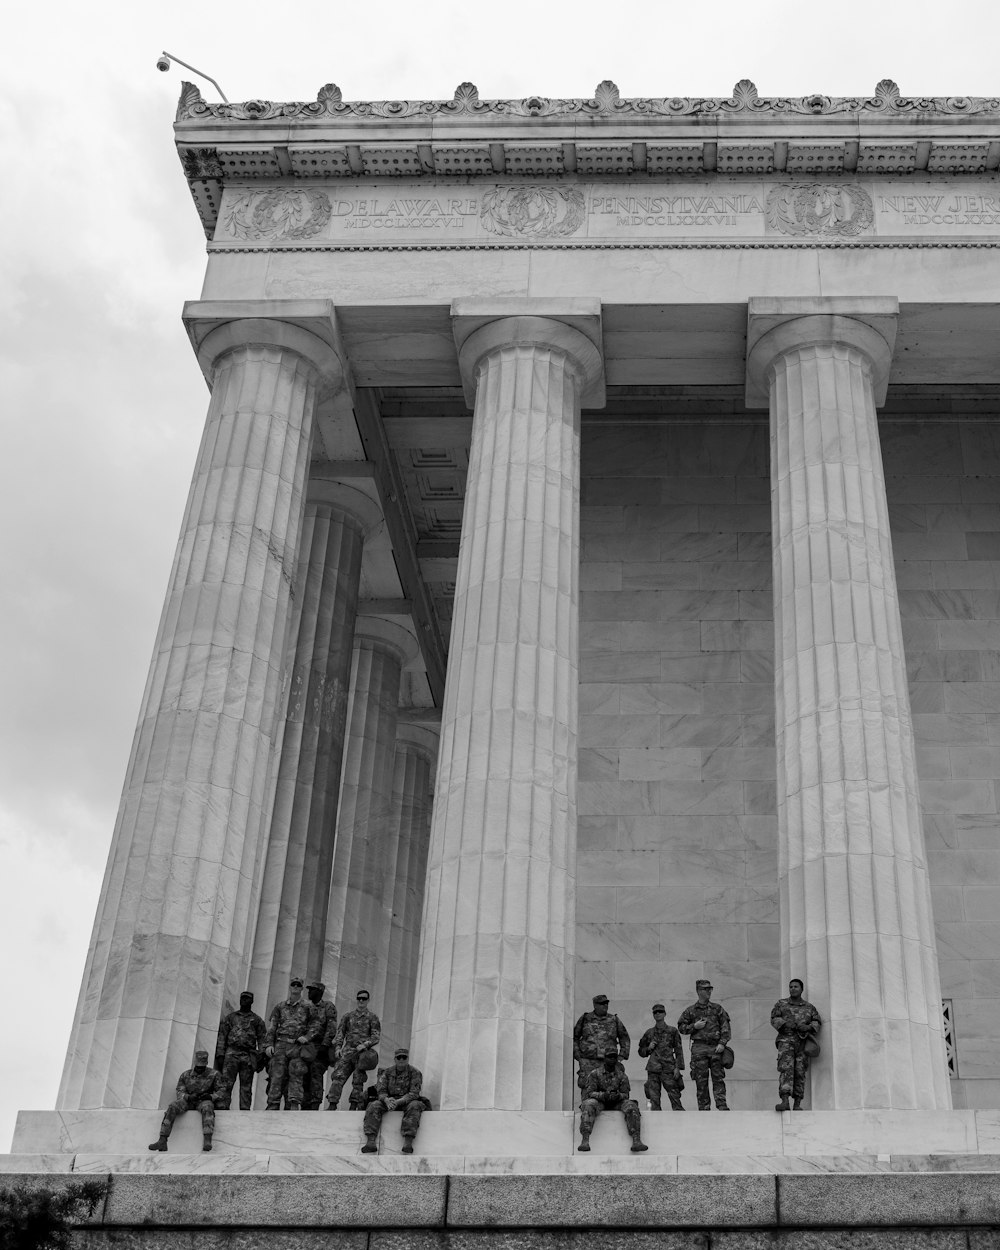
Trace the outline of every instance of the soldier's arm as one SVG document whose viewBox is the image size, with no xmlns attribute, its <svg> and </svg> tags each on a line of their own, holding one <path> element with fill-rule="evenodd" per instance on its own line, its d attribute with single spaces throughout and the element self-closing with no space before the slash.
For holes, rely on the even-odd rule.
<svg viewBox="0 0 1000 1250">
<path fill-rule="evenodd" d="M 638 1044 L 638 1055 L 644 1058 L 649 1056 L 650 1052 L 650 1039 L 654 1030 L 647 1030 L 642 1036 Z"/>
<path fill-rule="evenodd" d="M 620 1019 L 616 1016 L 616 1021 L 617 1035 L 622 1059 L 628 1059 L 630 1052 L 631 1041 L 630 1036 L 626 1028 Z"/>
<path fill-rule="evenodd" d="M 377 1049 L 381 1041 L 381 1026 L 379 1017 L 372 1012 L 369 1025 L 369 1039 L 367 1044 L 368 1048 Z"/>
<path fill-rule="evenodd" d="M 575 1023 L 573 1031 L 573 1058 L 578 1061 L 581 1058 L 580 1045 L 584 1023 L 585 1016 L 581 1015 Z"/>
<path fill-rule="evenodd" d="M 215 1062 L 217 1067 L 222 1063 L 227 1046 L 230 1024 L 230 1017 L 227 1015 L 222 1022 L 218 1033 L 215 1054 Z"/>
<path fill-rule="evenodd" d="M 783 1027 L 785 1023 L 785 1018 L 783 1012 L 783 1005 L 780 999 L 775 1003 L 770 1015 L 770 1022 L 772 1027 L 776 1030 L 780 1031 Z"/>
<path fill-rule="evenodd" d="M 265 1046 L 274 1046 L 276 1041 L 276 1036 L 280 1020 L 280 1004 L 277 1003 L 270 1014 L 268 1026 L 265 1038 Z"/>
<path fill-rule="evenodd" d="M 178 1100 L 183 1101 L 186 1099 L 188 1091 L 187 1084 L 187 1071 L 179 1077 L 175 1093 Z"/>
<path fill-rule="evenodd" d="M 691 1008 L 687 1008 L 682 1013 L 678 1020 L 677 1025 L 678 1031 L 683 1034 L 690 1034 L 692 1031 L 692 1027 L 694 1016 Z"/>
<path fill-rule="evenodd" d="M 811 1024 L 813 1032 L 818 1032 L 823 1023 L 817 1010 L 813 1005 L 812 1009 Z"/>
<path fill-rule="evenodd" d="M 318 1006 L 310 1012 L 310 1017 L 306 1027 L 305 1034 L 309 1043 L 318 1043 L 321 1039 L 324 1033 L 324 1018 Z"/>
<path fill-rule="evenodd" d="M 720 1007 L 719 1012 L 720 1034 L 720 1043 L 724 1045 L 728 1045 L 731 1039 L 731 1023 L 728 1014 L 725 1009 Z"/>
<path fill-rule="evenodd" d="M 582 1099 L 593 1099 L 599 1102 L 603 1103 L 604 1097 L 603 1091 L 598 1088 L 598 1082 L 600 1070 L 595 1068 L 589 1073 L 583 1090 Z"/>
<path fill-rule="evenodd" d="M 261 1049 L 265 1045 L 266 1039 L 267 1028 L 262 1018 L 255 1015 L 254 1026 L 254 1033 L 256 1048 Z"/>
<path fill-rule="evenodd" d="M 409 1070 L 409 1081 L 407 1090 L 396 1099 L 396 1103 L 397 1109 L 405 1106 L 416 1099 L 420 1097 L 422 1078 L 421 1072 L 411 1066 Z"/>
<path fill-rule="evenodd" d="M 671 1039 L 671 1045 L 673 1053 L 673 1066 L 679 1070 L 683 1070 L 685 1065 L 683 1046 L 679 1032 L 674 1029 Z"/>
<path fill-rule="evenodd" d="M 386 1069 L 380 1069 L 379 1072 L 376 1085 L 376 1090 L 379 1098 L 383 1100 L 388 1099 L 388 1074 Z"/>
</svg>

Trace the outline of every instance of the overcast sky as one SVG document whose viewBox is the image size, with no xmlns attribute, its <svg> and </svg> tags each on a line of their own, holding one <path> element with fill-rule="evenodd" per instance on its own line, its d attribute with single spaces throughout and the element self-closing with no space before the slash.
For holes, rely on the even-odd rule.
<svg viewBox="0 0 1000 1250">
<path fill-rule="evenodd" d="M 763 95 L 870 94 L 881 77 L 894 77 L 905 95 L 998 94 L 996 0 L 968 0 L 962 5 L 845 0 L 833 5 L 795 3 L 536 3 L 330 3 L 290 6 L 277 2 L 140 4 L 136 2 L 19 4 L 5 22 L 1 86 L 0 387 L 4 427 L 0 466 L 0 583 L 6 590 L 0 629 L 0 980 L 7 1026 L 0 1035 L 0 1151 L 9 1140 L 17 1108 L 53 1107 L 149 655 L 208 397 L 180 324 L 182 301 L 199 296 L 205 241 L 174 151 L 171 126 L 183 73 L 158 74 L 154 61 L 164 48 L 214 76 L 231 99 L 309 100 L 326 81 L 338 83 L 346 99 L 450 98 L 458 82 L 472 80 L 484 98 L 530 95 L 590 96 L 599 80 L 612 78 L 625 96 L 728 95 L 737 79 L 750 77 Z"/>
</svg>

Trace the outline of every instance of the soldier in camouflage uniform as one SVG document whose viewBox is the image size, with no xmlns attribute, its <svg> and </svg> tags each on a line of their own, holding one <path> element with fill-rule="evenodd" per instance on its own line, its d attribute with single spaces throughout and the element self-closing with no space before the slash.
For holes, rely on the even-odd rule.
<svg viewBox="0 0 1000 1250">
<path fill-rule="evenodd" d="M 336 1110 L 348 1075 L 352 1077 L 352 1088 L 349 1100 L 350 1110 L 362 1110 L 365 1105 L 365 1079 L 367 1068 L 360 1066 L 359 1062 L 367 1051 L 377 1051 L 381 1038 L 380 1019 L 368 1009 L 369 993 L 363 989 L 357 992 L 357 1007 L 342 1018 L 334 1036 L 329 1032 L 324 1042 L 333 1051 L 334 1061 L 326 1109 Z"/>
<path fill-rule="evenodd" d="M 816 1008 L 802 997 L 804 987 L 802 981 L 796 978 L 789 981 L 789 996 L 778 1001 L 773 1007 L 770 1018 L 771 1024 L 777 1031 L 776 1043 L 780 1101 L 774 1108 L 779 1111 L 789 1111 L 789 1094 L 793 1099 L 792 1110 L 800 1110 L 810 1058 L 805 1049 L 807 1041 L 814 1037 L 821 1027 L 821 1018 Z"/>
<path fill-rule="evenodd" d="M 644 1033 L 638 1045 L 639 1057 L 648 1057 L 646 1068 L 648 1076 L 644 1089 L 652 1110 L 661 1111 L 661 1088 L 666 1091 L 672 1110 L 683 1111 L 680 1096 L 683 1084 L 681 1073 L 685 1066 L 681 1038 L 677 1029 L 665 1022 L 666 1010 L 664 1004 L 658 1003 L 651 1008 L 656 1025 Z"/>
<path fill-rule="evenodd" d="M 176 1117 L 190 1110 L 197 1110 L 201 1112 L 203 1133 L 203 1151 L 211 1151 L 215 1122 L 215 1110 L 224 1106 L 227 1094 L 222 1074 L 208 1066 L 208 1051 L 199 1049 L 194 1056 L 194 1067 L 182 1073 L 178 1081 L 175 1099 L 168 1106 L 163 1117 L 158 1140 L 150 1144 L 148 1149 L 152 1151 L 168 1151 L 167 1141 Z"/>
<path fill-rule="evenodd" d="M 224 1016 L 217 1038 L 215 1067 L 222 1074 L 228 1093 L 225 1108 L 231 1107 L 232 1094 L 238 1075 L 240 1084 L 239 1110 L 250 1110 L 252 1106 L 252 1090 L 254 1076 L 259 1069 L 258 1062 L 263 1050 L 266 1028 L 264 1021 L 250 1009 L 255 997 L 249 990 L 240 994 L 240 1008 Z"/>
<path fill-rule="evenodd" d="M 710 1110 L 709 1075 L 711 1079 L 716 1109 L 729 1111 L 723 1064 L 724 1051 L 731 1038 L 731 1024 L 727 1013 L 719 1004 L 710 1002 L 713 987 L 708 980 L 700 979 L 695 982 L 699 1001 L 685 1009 L 678 1021 L 679 1032 L 692 1036 L 691 1047 L 690 1074 L 696 1085 L 698 1109 L 702 1111 Z"/>
<path fill-rule="evenodd" d="M 286 1110 L 301 1110 L 305 1097 L 304 1085 L 317 1036 L 317 1020 L 312 1006 L 301 998 L 303 983 L 301 977 L 293 977 L 290 982 L 288 999 L 277 1004 L 271 1012 L 265 1045 L 266 1053 L 271 1057 L 270 1074 L 267 1091 L 267 1110 L 278 1110 L 284 1091 Z"/>
<path fill-rule="evenodd" d="M 601 1067 L 606 1050 L 613 1048 L 620 1052 L 620 1060 L 627 1060 L 630 1052 L 630 1038 L 627 1030 L 618 1017 L 608 1013 L 608 997 L 602 993 L 592 998 L 593 1010 L 582 1014 L 575 1024 L 573 1032 L 573 1056 L 578 1064 L 577 1083 L 581 1090 L 585 1089 L 588 1076 L 592 1069 Z"/>
<path fill-rule="evenodd" d="M 380 1070 L 377 1083 L 377 1098 L 367 1104 L 364 1121 L 365 1144 L 362 1148 L 362 1153 L 377 1153 L 377 1139 L 382 1118 L 386 1111 L 403 1110 L 401 1130 L 403 1140 L 402 1153 L 413 1154 L 413 1142 L 426 1104 L 421 1095 L 422 1073 L 408 1063 L 408 1050 L 402 1046 L 395 1051 L 393 1068 Z"/>
<path fill-rule="evenodd" d="M 590 1152 L 589 1141 L 596 1117 L 604 1110 L 621 1110 L 624 1114 L 627 1129 L 632 1138 L 631 1152 L 645 1152 L 648 1148 L 640 1139 L 641 1114 L 637 1102 L 632 1099 L 629 1079 L 620 1064 L 618 1050 L 616 1046 L 606 1051 L 601 1066 L 593 1067 L 588 1076 L 581 1104 L 581 1141 L 577 1151 Z"/>
<path fill-rule="evenodd" d="M 330 1000 L 324 999 L 325 983 L 317 980 L 307 986 L 307 994 L 318 1021 L 318 1040 L 315 1059 L 309 1064 L 309 1074 L 305 1084 L 306 1099 L 303 1105 L 306 1110 L 318 1110 L 323 1102 L 325 1074 L 330 1062 L 330 1051 L 326 1041 L 327 1036 L 335 1037 L 338 1015 L 335 1004 Z"/>
</svg>

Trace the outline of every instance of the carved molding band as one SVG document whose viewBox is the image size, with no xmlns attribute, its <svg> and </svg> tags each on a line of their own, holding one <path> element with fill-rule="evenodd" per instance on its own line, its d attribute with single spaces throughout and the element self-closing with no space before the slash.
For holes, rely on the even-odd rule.
<svg viewBox="0 0 1000 1250">
<path fill-rule="evenodd" d="M 557 115 L 670 116 L 682 117 L 736 114 L 820 115 L 868 113 L 888 115 L 927 113 L 958 115 L 1000 114 L 1000 97 L 902 97 L 896 83 L 889 79 L 880 81 L 871 97 L 832 97 L 819 94 L 796 98 L 761 98 L 753 82 L 745 78 L 735 85 L 731 98 L 674 97 L 622 99 L 616 85 L 608 79 L 599 84 L 592 99 L 553 99 L 537 96 L 516 100 L 480 100 L 477 87 L 470 83 L 461 84 L 450 101 L 344 101 L 339 87 L 330 83 L 321 88 L 315 101 L 282 103 L 260 100 L 237 103 L 206 103 L 196 85 L 183 82 L 176 120 L 264 121 L 274 119 L 365 118 L 404 118 L 425 115 L 494 115 L 512 117 L 549 117 Z"/>
</svg>

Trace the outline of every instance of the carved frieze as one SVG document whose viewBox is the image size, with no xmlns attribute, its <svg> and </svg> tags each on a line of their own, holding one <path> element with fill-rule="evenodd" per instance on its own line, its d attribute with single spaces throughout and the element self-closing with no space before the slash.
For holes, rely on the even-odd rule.
<svg viewBox="0 0 1000 1250">
<path fill-rule="evenodd" d="M 865 189 L 857 184 L 841 183 L 832 184 L 812 183 L 774 187 L 768 193 L 766 203 L 766 218 L 769 229 L 785 235 L 827 238 L 848 238 L 870 232 L 875 221 L 871 197 Z"/>
<path fill-rule="evenodd" d="M 761 98 L 754 83 L 745 79 L 736 84 L 730 97 L 674 97 L 622 99 L 616 85 L 608 79 L 599 84 L 592 99 L 563 99 L 535 96 L 517 100 L 481 100 L 476 86 L 464 82 L 456 90 L 452 101 L 344 101 L 339 87 L 329 83 L 320 90 L 315 101 L 282 103 L 260 100 L 237 103 L 207 103 L 196 86 L 183 82 L 176 120 L 260 121 L 335 118 L 404 118 L 422 115 L 492 115 L 514 117 L 550 117 L 558 115 L 667 116 L 682 117 L 737 114 L 816 115 L 859 114 L 901 115 L 920 113 L 959 115 L 1000 114 L 1000 97 L 957 96 L 905 98 L 891 79 L 881 80 L 871 97 L 832 97 L 820 94 L 803 97 Z"/>
<path fill-rule="evenodd" d="M 239 196 L 226 214 L 226 228 L 234 238 L 247 240 L 292 241 L 303 240 L 316 236 L 327 224 L 331 215 L 331 204 L 329 196 L 319 189 L 273 189 L 265 191 L 252 191 Z"/>
</svg>

